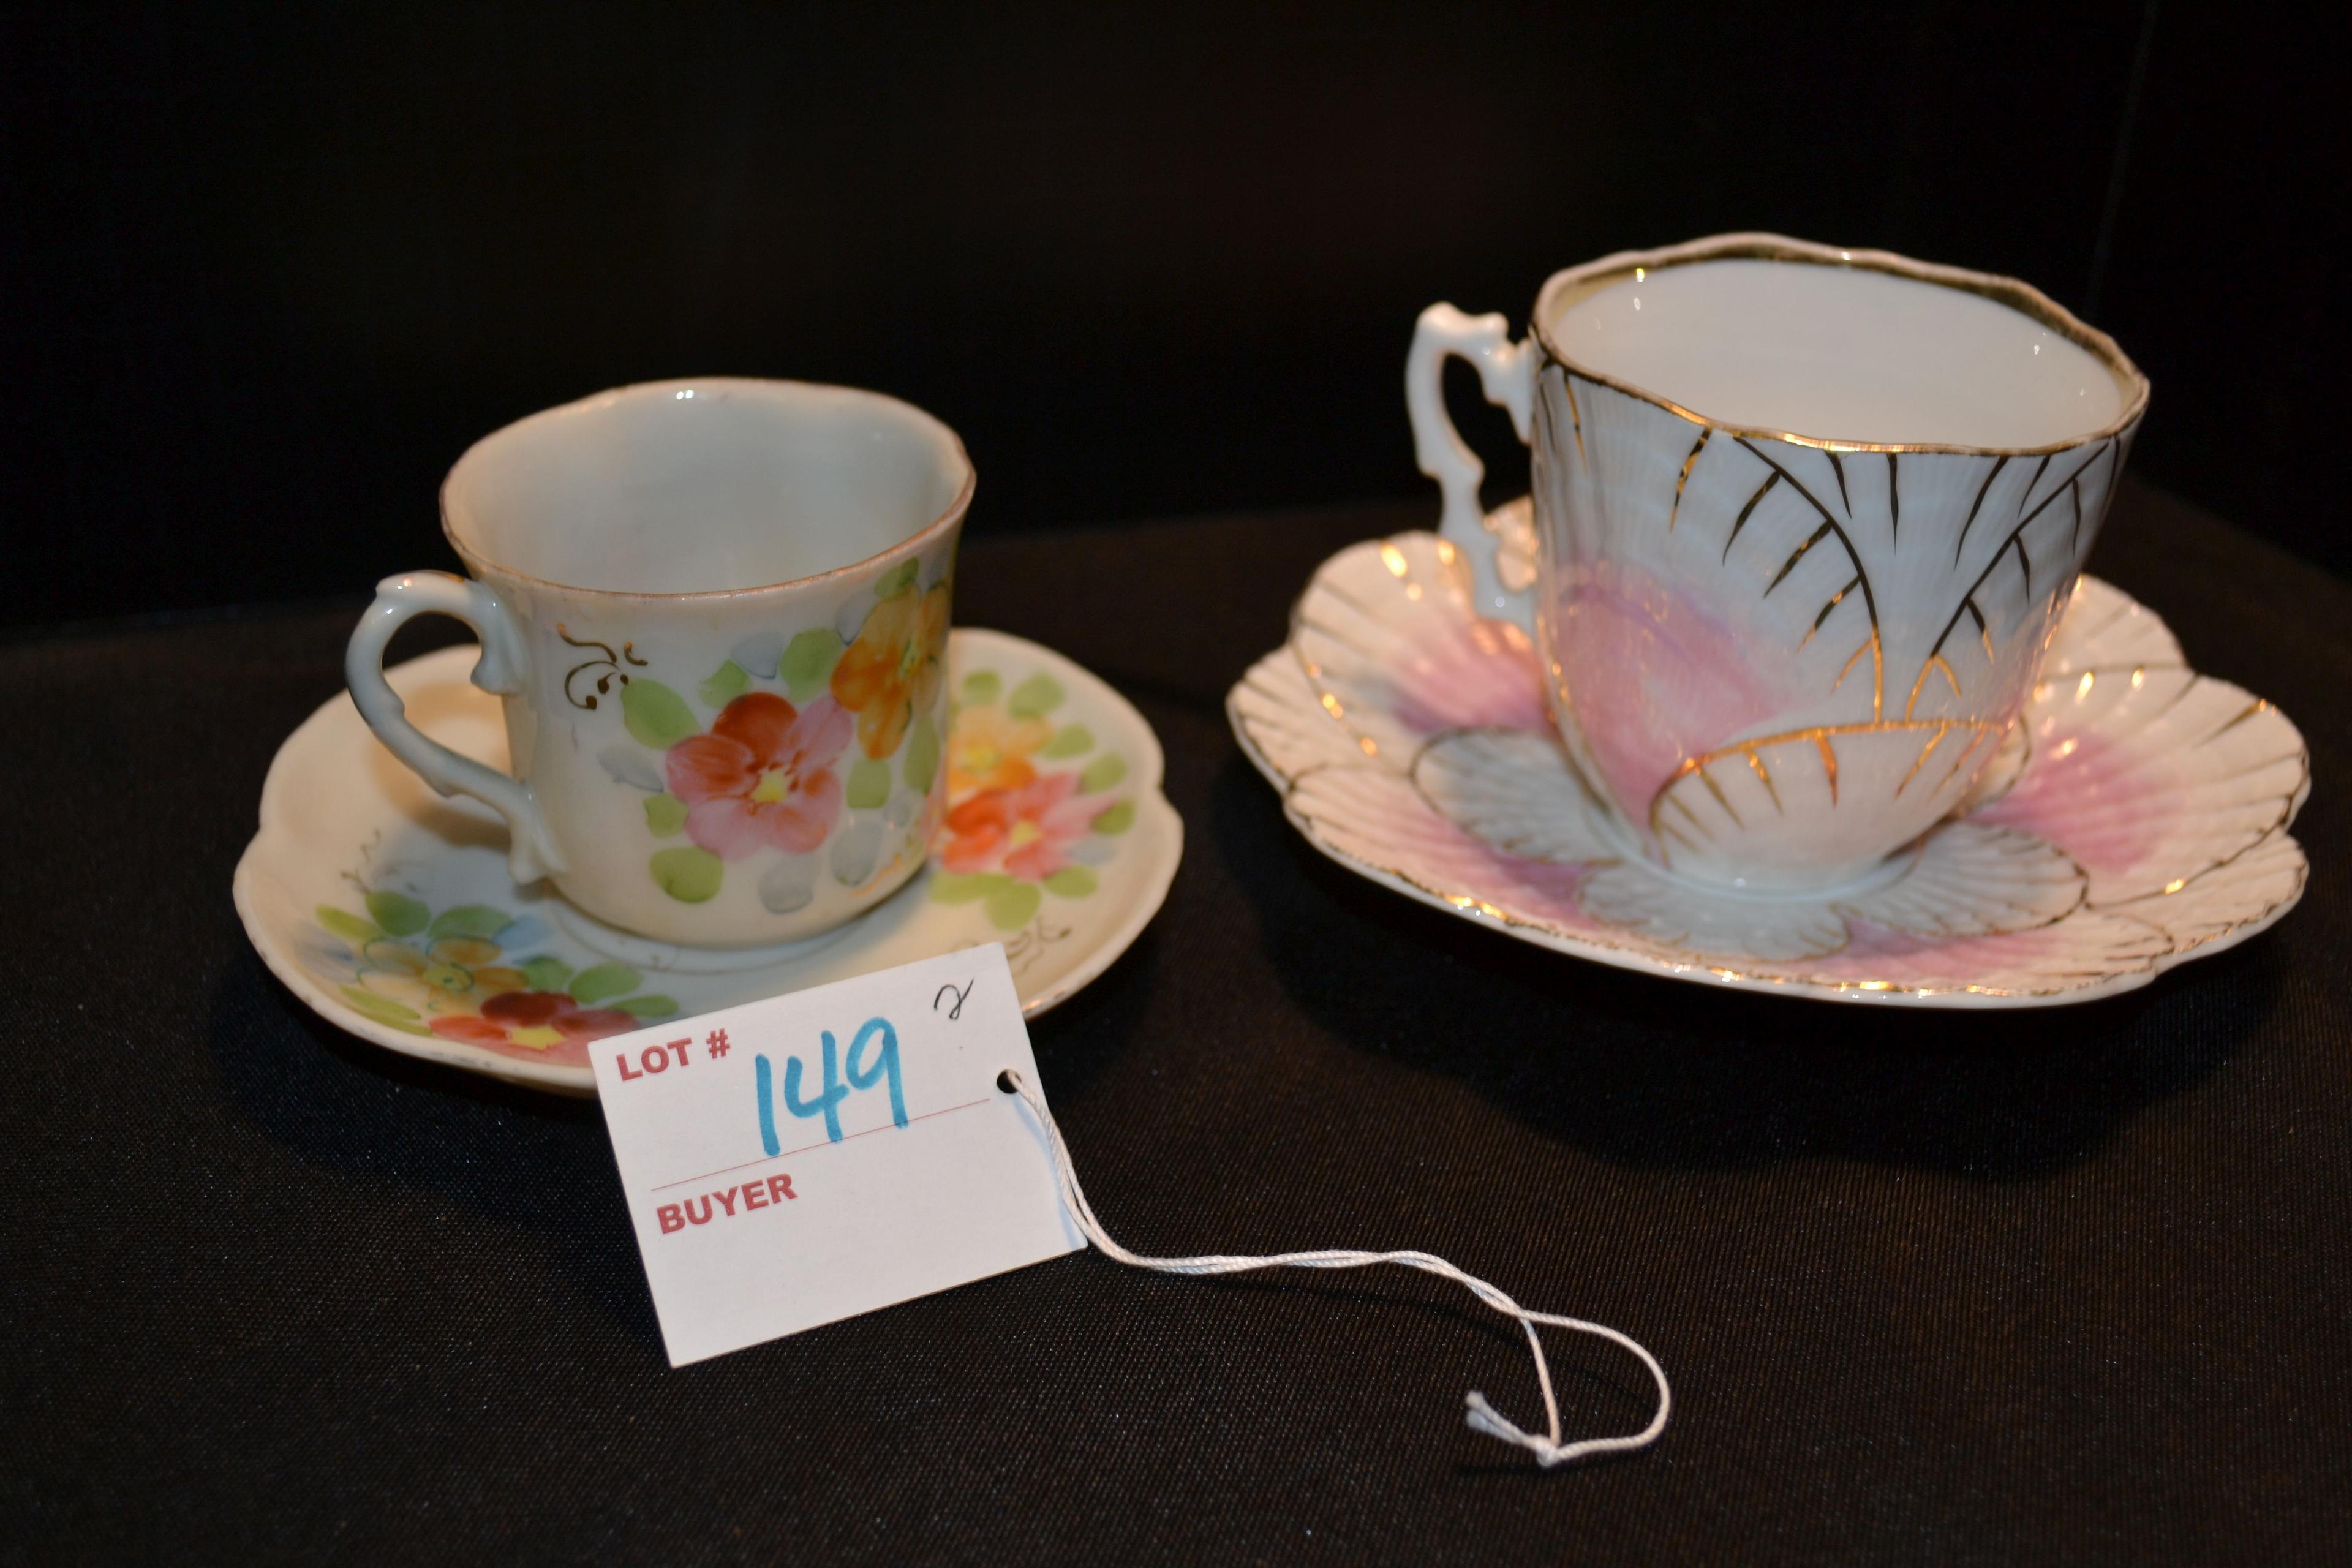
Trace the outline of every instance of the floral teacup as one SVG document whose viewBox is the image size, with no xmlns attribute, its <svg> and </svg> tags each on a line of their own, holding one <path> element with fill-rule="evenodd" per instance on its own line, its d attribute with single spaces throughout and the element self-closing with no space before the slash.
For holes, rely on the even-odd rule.
<svg viewBox="0 0 2352 1568">
<path fill-rule="evenodd" d="M 975 474 L 955 433 L 913 406 L 870 392 L 786 382 L 705 379 L 631 386 L 530 416 L 478 442 L 454 467 L 441 492 L 444 531 L 473 577 L 423 571 L 387 579 L 351 639 L 345 672 L 356 706 L 385 746 L 440 792 L 471 795 L 503 816 L 510 832 L 509 870 L 520 883 L 548 878 L 575 910 L 620 931 L 689 946 L 746 949 L 797 941 L 841 925 L 892 893 L 923 866 L 940 811 L 951 567 Z M 425 612 L 466 620 L 483 645 L 474 682 L 502 697 L 515 776 L 458 754 L 418 731 L 382 673 L 383 647 L 399 624 Z"/>
</svg>

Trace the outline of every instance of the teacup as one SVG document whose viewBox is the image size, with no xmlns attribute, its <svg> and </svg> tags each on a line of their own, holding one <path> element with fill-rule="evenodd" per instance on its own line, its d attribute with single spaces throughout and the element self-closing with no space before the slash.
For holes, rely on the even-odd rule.
<svg viewBox="0 0 2352 1568">
<path fill-rule="evenodd" d="M 920 409 L 875 393 L 789 382 L 701 379 L 631 386 L 530 416 L 479 441 L 453 468 L 441 491 L 444 531 L 472 575 L 417 572 L 384 580 L 347 648 L 346 679 L 358 709 L 386 747 L 441 793 L 471 795 L 505 817 L 516 881 L 549 879 L 587 928 L 703 948 L 756 948 L 796 942 L 840 925 L 883 900 L 923 866 L 941 799 L 950 576 L 975 473 L 956 434 Z M 482 643 L 475 683 L 503 698 L 513 776 L 448 750 L 412 725 L 381 668 L 384 645 L 402 622 L 432 612 L 467 621 Z"/>
<path fill-rule="evenodd" d="M 1865 879 L 1959 806 L 2004 745 L 2102 521 L 2149 395 L 2147 380 L 2113 342 L 2022 282 L 1871 252 L 1744 233 L 1608 258 L 1554 274 L 1539 291 L 1528 340 L 1513 343 L 1502 315 L 1471 318 L 1443 303 L 1422 313 L 1405 378 L 1420 467 L 1442 484 L 1444 536 L 1466 556 L 1485 614 L 1516 621 L 1534 637 L 1551 710 L 1574 769 L 1618 838 L 1668 873 L 1764 896 L 1832 889 Z M 1482 516 L 1479 464 L 1446 418 L 1440 378 L 1446 355 L 1468 359 L 1532 448 L 1532 537 L 1523 510 Z"/>
</svg>

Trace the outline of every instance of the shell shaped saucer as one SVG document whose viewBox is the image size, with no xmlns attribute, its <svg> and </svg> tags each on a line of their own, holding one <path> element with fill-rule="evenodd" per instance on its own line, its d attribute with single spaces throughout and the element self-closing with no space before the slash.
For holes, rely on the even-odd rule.
<svg viewBox="0 0 2352 1568">
<path fill-rule="evenodd" d="M 2223 950 L 2277 921 L 2301 896 L 2308 866 L 2288 829 L 2309 788 L 2308 752 L 2297 730 L 2265 700 L 2192 670 L 2160 618 L 2109 584 L 2082 577 L 2021 721 L 1954 815 L 1861 885 L 1801 899 L 1743 898 L 1675 877 L 1630 851 L 1577 783 L 1545 709 L 1530 640 L 1517 626 L 1476 615 L 1467 567 L 1433 533 L 1413 532 L 1349 547 L 1321 566 L 1297 607 L 1289 643 L 1259 661 L 1228 696 L 1228 716 L 1245 752 L 1283 795 L 1286 815 L 1319 851 L 1370 879 L 1455 915 L 1581 958 L 1692 981 L 1818 998 L 1939 1007 L 2015 1007 L 2076 1003 L 2142 986 L 2173 964 Z M 1489 521 L 1507 540 L 1523 500 Z"/>
<path fill-rule="evenodd" d="M 845 927 L 734 968 L 711 963 L 711 953 L 635 939 L 604 940 L 544 883 L 519 889 L 508 874 L 504 825 L 467 798 L 443 799 L 391 756 L 366 728 L 346 693 L 324 704 L 280 746 L 263 788 L 259 828 L 235 871 L 235 901 L 256 951 L 299 1000 L 337 1028 L 404 1053 L 560 1092 L 595 1093 L 586 1050 L 610 1035 L 989 942 L 1003 942 L 1025 1016 L 1035 1016 L 1077 993 L 1127 949 L 1162 903 L 1181 854 L 1182 823 L 1161 792 L 1162 752 L 1147 721 L 1108 685 L 1060 654 L 1003 633 L 955 628 L 949 655 L 956 710 L 947 753 L 947 816 L 928 864 L 906 888 Z M 478 648 L 460 645 L 408 662 L 387 673 L 419 725 L 462 752 L 503 771 L 509 758 L 499 700 L 470 684 Z"/>
</svg>

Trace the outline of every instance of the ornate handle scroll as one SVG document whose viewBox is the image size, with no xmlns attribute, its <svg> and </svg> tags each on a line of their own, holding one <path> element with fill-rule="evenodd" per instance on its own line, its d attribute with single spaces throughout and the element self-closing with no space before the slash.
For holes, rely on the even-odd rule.
<svg viewBox="0 0 2352 1568">
<path fill-rule="evenodd" d="M 468 624 L 479 637 L 482 652 L 472 677 L 476 685 L 495 694 L 510 695 L 521 690 L 524 665 L 521 640 L 510 613 L 489 587 L 477 582 L 439 572 L 420 572 L 385 578 L 346 646 L 345 676 L 354 704 L 368 725 L 390 751 L 442 795 L 463 794 L 481 801 L 503 816 L 509 829 L 509 871 L 518 883 L 527 883 L 568 868 L 528 785 L 426 737 L 406 716 L 404 702 L 385 678 L 382 665 L 385 647 L 397 627 L 419 614 L 445 614 Z"/>
<path fill-rule="evenodd" d="M 1443 365 L 1447 356 L 1462 358 L 1477 368 L 1486 397 L 1508 412 L 1521 441 L 1529 439 L 1536 354 L 1531 344 L 1510 342 L 1507 319 L 1497 312 L 1472 318 L 1448 303 L 1436 303 L 1421 312 L 1405 372 L 1405 388 L 1419 469 L 1438 481 L 1444 500 L 1440 533 L 1465 553 L 1475 573 L 1479 613 L 1531 626 L 1532 607 L 1526 594 L 1507 589 L 1496 572 L 1496 539 L 1486 528 L 1478 492 L 1485 465 L 1454 428 L 1444 403 Z"/>
</svg>

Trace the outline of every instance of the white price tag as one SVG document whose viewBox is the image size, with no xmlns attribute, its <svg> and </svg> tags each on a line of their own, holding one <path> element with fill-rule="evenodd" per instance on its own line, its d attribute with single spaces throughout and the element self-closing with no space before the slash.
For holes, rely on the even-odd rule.
<svg viewBox="0 0 2352 1568">
<path fill-rule="evenodd" d="M 610 1135 L 671 1364 L 678 1366 L 1075 1251 L 1087 1245 L 1062 1206 L 1051 1151 L 1019 1099 L 996 1086 L 1007 1068 L 1034 1087 L 1037 1072 L 1003 949 L 992 944 L 604 1040 L 590 1051 Z"/>
</svg>

